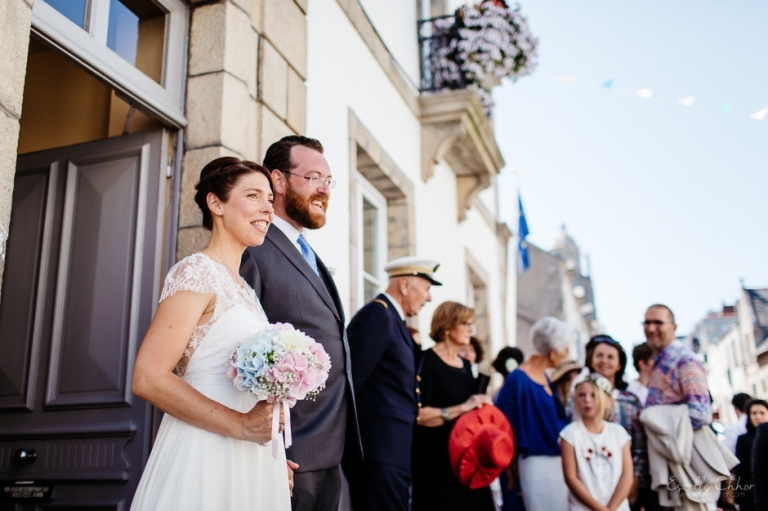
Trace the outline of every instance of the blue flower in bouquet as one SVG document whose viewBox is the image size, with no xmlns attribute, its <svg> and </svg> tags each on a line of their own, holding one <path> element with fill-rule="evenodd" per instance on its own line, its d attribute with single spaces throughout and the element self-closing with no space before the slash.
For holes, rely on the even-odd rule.
<svg viewBox="0 0 768 511">
<path fill-rule="evenodd" d="M 238 345 L 229 356 L 227 375 L 233 379 L 234 384 L 241 390 L 245 390 L 250 389 L 257 385 L 259 377 L 264 370 L 267 363 L 270 344 L 262 339 L 258 339 L 254 341 Z"/>
</svg>

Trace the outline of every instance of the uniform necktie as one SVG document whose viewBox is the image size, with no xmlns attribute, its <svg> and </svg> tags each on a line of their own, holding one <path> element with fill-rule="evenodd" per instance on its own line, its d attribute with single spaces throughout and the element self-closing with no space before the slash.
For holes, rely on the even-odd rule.
<svg viewBox="0 0 768 511">
<path fill-rule="evenodd" d="M 301 250 L 302 255 L 314 272 L 319 276 L 319 273 L 315 254 L 310 247 L 303 235 L 301 233 L 297 240 Z"/>
</svg>

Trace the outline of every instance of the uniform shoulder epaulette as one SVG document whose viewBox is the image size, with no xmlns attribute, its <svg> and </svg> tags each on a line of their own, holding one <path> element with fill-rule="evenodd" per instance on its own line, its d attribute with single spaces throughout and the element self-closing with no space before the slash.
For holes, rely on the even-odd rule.
<svg viewBox="0 0 768 511">
<path fill-rule="evenodd" d="M 388 305 L 384 300 L 378 299 L 373 300 L 373 301 L 382 305 L 386 308 L 384 309 L 388 308 Z"/>
</svg>

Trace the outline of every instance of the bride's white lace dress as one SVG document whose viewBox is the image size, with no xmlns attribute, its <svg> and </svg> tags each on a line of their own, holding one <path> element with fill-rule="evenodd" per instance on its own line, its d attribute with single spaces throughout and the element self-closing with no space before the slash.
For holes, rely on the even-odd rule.
<svg viewBox="0 0 768 511">
<path fill-rule="evenodd" d="M 196 427 L 165 414 L 149 459 L 136 492 L 131 510 L 140 510 L 290 510 L 290 499 L 284 447 L 279 446 L 277 459 L 273 459 L 271 444 L 264 446 L 223 436 Z M 214 313 L 207 323 L 196 327 L 177 370 L 183 380 L 208 397 L 234 410 L 247 413 L 257 402 L 249 393 L 237 390 L 226 376 L 226 358 L 233 346 L 247 339 L 267 325 L 267 319 L 252 289 L 235 282 L 225 266 L 198 252 L 182 260 L 171 269 L 166 279 L 160 302 L 180 291 L 216 294 Z"/>
</svg>

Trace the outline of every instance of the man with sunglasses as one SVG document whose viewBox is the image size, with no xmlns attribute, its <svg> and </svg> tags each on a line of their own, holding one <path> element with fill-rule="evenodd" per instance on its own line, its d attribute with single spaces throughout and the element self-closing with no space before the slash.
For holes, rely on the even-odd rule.
<svg viewBox="0 0 768 511">
<path fill-rule="evenodd" d="M 326 211 L 334 181 L 320 141 L 302 136 L 286 136 L 268 148 L 262 164 L 270 171 L 274 186 L 274 220 L 263 245 L 246 249 L 241 262 L 240 273 L 256 292 L 270 322 L 289 323 L 322 344 L 331 359 L 331 368 L 325 389 L 313 400 L 300 400 L 291 411 L 293 445 L 285 452 L 291 468 L 295 469 L 292 507 L 294 511 L 338 511 L 342 486 L 340 464 L 344 452 L 353 459 L 362 459 L 362 454 L 353 389 L 349 346 L 346 333 L 344 313 L 333 277 L 305 238 L 306 231 L 322 228 L 326 222 Z"/>
</svg>

